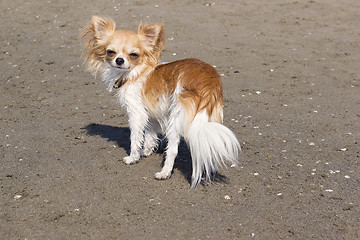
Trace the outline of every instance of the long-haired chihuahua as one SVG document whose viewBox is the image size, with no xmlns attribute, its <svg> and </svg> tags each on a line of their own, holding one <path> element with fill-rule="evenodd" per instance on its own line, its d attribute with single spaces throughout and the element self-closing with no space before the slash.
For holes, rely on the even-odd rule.
<svg viewBox="0 0 360 240">
<path fill-rule="evenodd" d="M 231 164 L 237 164 L 240 145 L 234 133 L 222 124 L 223 120 L 223 99 L 221 78 L 215 68 L 208 64 L 196 59 L 186 59 L 164 64 L 160 63 L 160 57 L 165 45 L 165 38 L 162 24 L 139 25 L 138 33 L 128 30 L 115 30 L 115 24 L 111 19 L 93 16 L 90 22 L 82 31 L 82 36 L 87 38 L 85 49 L 86 57 L 85 62 L 88 70 L 95 74 L 100 73 L 103 81 L 107 84 L 110 91 L 115 87 L 118 92 L 118 97 L 121 104 L 127 111 L 129 119 L 131 147 L 130 154 L 122 159 L 127 164 L 133 164 L 139 161 L 141 156 L 148 156 L 156 150 L 159 142 L 158 137 L 161 132 L 167 139 L 166 155 L 162 170 L 154 175 L 156 179 L 166 179 L 171 176 L 181 137 L 185 139 L 191 153 L 192 163 L 192 170 L 191 189 L 200 183 L 203 177 L 210 182 L 214 173 L 218 171 L 219 166 L 225 165 L 225 161 Z"/>
</svg>

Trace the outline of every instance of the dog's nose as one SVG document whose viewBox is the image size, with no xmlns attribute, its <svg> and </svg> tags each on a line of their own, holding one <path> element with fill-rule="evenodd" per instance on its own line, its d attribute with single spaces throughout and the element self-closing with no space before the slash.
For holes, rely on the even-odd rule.
<svg viewBox="0 0 360 240">
<path fill-rule="evenodd" d="M 115 61 L 117 65 L 121 66 L 124 62 L 125 62 L 123 58 L 117 58 Z"/>
</svg>

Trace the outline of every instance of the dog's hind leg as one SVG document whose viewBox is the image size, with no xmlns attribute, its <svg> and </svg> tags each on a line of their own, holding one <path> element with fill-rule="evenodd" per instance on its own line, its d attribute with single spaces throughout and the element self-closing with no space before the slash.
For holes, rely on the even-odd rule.
<svg viewBox="0 0 360 240">
<path fill-rule="evenodd" d="M 176 157 L 178 153 L 178 146 L 180 142 L 181 136 L 183 136 L 183 130 L 185 122 L 185 111 L 181 104 L 177 102 L 175 97 L 174 100 L 170 107 L 170 115 L 166 123 L 165 135 L 167 140 L 167 146 L 165 160 L 164 165 L 161 172 L 157 172 L 155 175 L 155 179 L 165 179 L 170 178 L 173 168 Z"/>
<path fill-rule="evenodd" d="M 162 179 L 166 179 L 171 177 L 172 172 L 176 156 L 177 156 L 178 152 L 178 147 L 180 140 L 180 136 L 176 130 L 171 128 L 169 130 L 168 128 L 168 133 L 166 134 L 168 142 L 165 159 L 164 165 L 161 171 L 162 172 L 158 172 L 155 174 L 155 178 L 160 180 Z"/>
</svg>

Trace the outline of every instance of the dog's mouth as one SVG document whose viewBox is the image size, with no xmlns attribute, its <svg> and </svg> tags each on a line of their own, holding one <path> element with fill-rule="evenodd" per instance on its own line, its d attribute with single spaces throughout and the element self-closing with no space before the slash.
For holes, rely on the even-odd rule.
<svg viewBox="0 0 360 240">
<path fill-rule="evenodd" d="M 130 66 L 126 64 L 123 64 L 119 65 L 112 62 L 108 62 L 108 63 L 110 66 L 118 71 L 125 71 L 125 72 L 130 70 Z"/>
<path fill-rule="evenodd" d="M 116 66 L 114 66 L 120 70 L 126 71 L 130 70 L 130 67 Z"/>
</svg>

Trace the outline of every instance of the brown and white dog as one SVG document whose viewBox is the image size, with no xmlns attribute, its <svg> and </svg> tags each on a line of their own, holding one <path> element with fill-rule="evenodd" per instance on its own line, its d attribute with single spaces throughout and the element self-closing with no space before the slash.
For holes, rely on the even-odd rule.
<svg viewBox="0 0 360 240">
<path fill-rule="evenodd" d="M 85 46 L 86 56 L 86 67 L 95 75 L 100 72 L 103 81 L 107 84 L 110 91 L 114 88 L 118 88 L 118 97 L 121 104 L 128 112 L 131 135 L 131 151 L 129 156 L 122 158 L 126 164 L 132 164 L 138 162 L 141 156 L 149 156 L 158 146 L 158 133 L 164 133 L 167 139 L 167 145 L 165 161 L 162 170 L 154 175 L 156 179 L 166 179 L 171 176 L 181 136 L 185 139 L 191 153 L 193 169 L 191 187 L 195 187 L 201 180 L 204 173 L 206 180 L 211 181 L 212 174 L 218 171 L 218 167 L 226 161 L 232 164 L 237 164 L 240 145 L 233 132 L 223 125 L 223 99 L 221 78 L 213 66 L 196 59 L 186 59 L 160 65 L 160 57 L 165 45 L 163 26 L 159 24 L 139 26 L 138 33 L 128 30 L 115 30 L 115 23 L 110 19 L 93 16 L 90 22 L 82 31 L 82 36 L 87 37 L 87 42 Z"/>
</svg>

